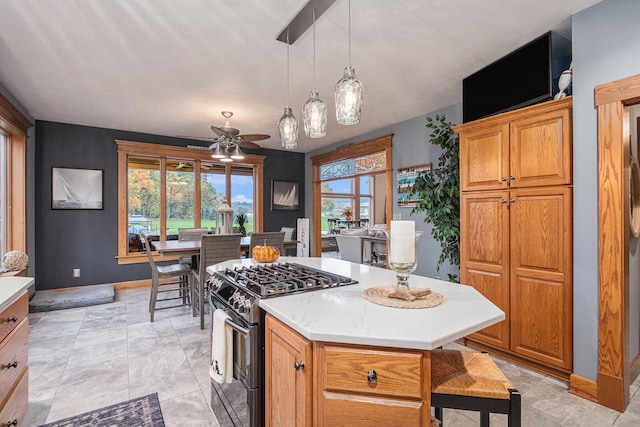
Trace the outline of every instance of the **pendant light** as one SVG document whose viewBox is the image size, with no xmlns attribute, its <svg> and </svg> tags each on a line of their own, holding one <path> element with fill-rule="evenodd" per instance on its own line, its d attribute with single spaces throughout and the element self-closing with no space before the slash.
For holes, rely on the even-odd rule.
<svg viewBox="0 0 640 427">
<path fill-rule="evenodd" d="M 316 44 L 315 29 L 315 6 L 312 10 L 313 16 L 313 88 L 307 101 L 303 107 L 303 121 L 305 133 L 309 138 L 317 138 L 326 136 L 327 119 L 326 104 L 319 98 L 319 94 L 315 88 L 315 48 Z"/>
<path fill-rule="evenodd" d="M 349 25 L 348 29 L 349 39 L 349 62 L 347 67 L 345 68 L 343 77 L 336 83 L 335 96 L 336 114 L 337 122 L 342 125 L 355 125 L 360 121 L 363 92 L 363 86 L 359 79 L 356 77 L 354 68 L 351 65 L 351 9 L 349 0 L 348 4 L 349 12 Z"/>
<path fill-rule="evenodd" d="M 292 110 L 289 106 L 289 34 L 287 30 L 287 42 L 286 40 L 287 48 L 287 105 L 284 110 L 284 114 L 280 119 L 278 123 L 278 127 L 280 135 L 281 144 L 284 149 L 293 149 L 298 147 L 298 136 L 299 126 L 298 121 L 293 114 Z"/>
</svg>

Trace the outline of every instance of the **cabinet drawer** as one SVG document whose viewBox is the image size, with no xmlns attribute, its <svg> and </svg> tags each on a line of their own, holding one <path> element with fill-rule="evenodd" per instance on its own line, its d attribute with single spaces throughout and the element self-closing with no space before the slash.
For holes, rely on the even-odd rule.
<svg viewBox="0 0 640 427">
<path fill-rule="evenodd" d="M 0 345 L 0 405 L 5 401 L 9 393 L 26 368 L 28 360 L 28 319 L 24 319 L 19 325 Z"/>
<path fill-rule="evenodd" d="M 428 425 L 421 417 L 429 415 L 430 411 L 423 411 L 423 402 L 395 400 L 391 399 L 371 398 L 349 395 L 344 395 L 332 393 L 324 393 L 324 413 L 322 419 L 324 426 L 342 426 L 351 425 L 361 427 L 369 426 L 373 427 L 386 426 L 423 426 Z"/>
<path fill-rule="evenodd" d="M 356 349 L 338 346 L 327 346 L 323 347 L 324 355 L 324 389 L 330 391 L 344 391 L 363 394 L 370 394 L 397 397 L 408 397 L 422 400 L 423 394 L 423 377 L 422 368 L 423 356 L 421 352 L 402 352 L 390 350 L 368 350 L 360 348 Z M 369 374 L 371 370 L 375 372 L 376 383 L 369 382 Z"/>
<path fill-rule="evenodd" d="M 0 408 L 0 420 L 5 423 L 10 423 L 18 427 L 23 426 L 23 422 L 27 412 L 28 406 L 28 370 L 25 370 L 24 374 L 5 405 Z"/>
<path fill-rule="evenodd" d="M 26 291 L 0 312 L 0 341 L 4 340 L 12 330 L 16 328 L 21 321 L 27 317 L 28 311 L 28 293 Z"/>
</svg>

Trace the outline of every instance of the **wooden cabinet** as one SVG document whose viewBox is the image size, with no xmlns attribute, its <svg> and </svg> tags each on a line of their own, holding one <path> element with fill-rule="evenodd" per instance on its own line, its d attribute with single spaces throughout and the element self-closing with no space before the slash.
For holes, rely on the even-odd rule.
<svg viewBox="0 0 640 427">
<path fill-rule="evenodd" d="M 22 425 L 22 421 L 26 415 L 28 403 L 28 369 L 27 365 L 28 357 L 28 293 L 26 291 L 8 304 L 0 313 L 0 420 L 18 426 Z"/>
<path fill-rule="evenodd" d="M 460 136 L 460 181 L 461 191 L 494 190 L 528 187 L 570 184 L 572 178 L 571 97 L 558 100 L 468 123 L 455 127 Z"/>
<path fill-rule="evenodd" d="M 315 351 L 315 361 L 316 371 L 315 378 L 316 414 L 317 426 L 340 426 L 344 425 L 375 426 L 385 425 L 404 426 L 430 425 L 430 362 L 429 353 L 424 351 L 392 349 L 361 346 L 321 343 L 317 343 Z"/>
<path fill-rule="evenodd" d="M 266 363 L 265 406 L 266 426 L 342 426 L 346 425 L 371 426 L 391 425 L 398 426 L 417 426 L 430 425 L 430 360 L 428 351 L 408 350 L 316 342 L 311 343 L 272 316 L 266 315 L 265 359 Z"/>
<path fill-rule="evenodd" d="M 311 343 L 273 317 L 266 315 L 265 345 L 265 426 L 290 427 L 311 426 L 313 410 L 312 400 L 313 368 L 313 355 Z"/>
<path fill-rule="evenodd" d="M 566 98 L 458 126 L 454 129 L 460 133 L 461 185 L 461 282 L 473 286 L 505 312 L 505 321 L 468 336 L 466 342 L 565 379 L 572 373 L 572 324 L 573 320 L 572 281 L 572 244 L 571 131 L 571 98 Z"/>
</svg>

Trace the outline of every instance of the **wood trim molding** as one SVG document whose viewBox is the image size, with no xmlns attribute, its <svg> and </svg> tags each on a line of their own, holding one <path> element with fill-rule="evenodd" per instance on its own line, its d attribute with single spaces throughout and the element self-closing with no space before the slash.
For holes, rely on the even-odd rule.
<svg viewBox="0 0 640 427">
<path fill-rule="evenodd" d="M 570 393 L 594 402 L 598 403 L 597 382 L 593 380 L 575 374 L 571 374 L 570 379 L 570 386 L 569 391 Z"/>
<path fill-rule="evenodd" d="M 29 128 L 33 126 L 33 123 L 16 108 L 9 99 L 0 93 L 0 128 L 6 129 L 6 128 L 10 127 L 14 128 L 12 134 L 18 133 L 26 137 Z"/>
<path fill-rule="evenodd" d="M 597 397 L 599 403 L 623 413 L 630 400 L 629 328 L 629 217 L 627 213 L 629 209 L 629 138 L 625 133 L 625 107 L 640 99 L 640 75 L 598 86 L 595 90 L 598 113 L 598 314 L 598 352 Z"/>
<path fill-rule="evenodd" d="M 392 181 L 393 177 L 392 168 L 392 143 L 393 133 L 374 139 L 351 145 L 311 157 L 312 165 L 312 209 L 314 221 L 312 228 L 313 243 L 311 256 L 321 256 L 322 250 L 321 227 L 321 193 L 320 166 L 337 161 L 385 151 L 386 159 L 386 181 L 385 196 L 387 201 L 385 212 L 388 226 L 392 217 L 393 196 L 392 189 Z"/>
<path fill-rule="evenodd" d="M 632 105 L 640 102 L 640 74 L 638 75 L 632 76 L 600 85 L 595 88 L 595 106 L 598 107 L 606 104 L 618 102 L 628 105 Z"/>
</svg>

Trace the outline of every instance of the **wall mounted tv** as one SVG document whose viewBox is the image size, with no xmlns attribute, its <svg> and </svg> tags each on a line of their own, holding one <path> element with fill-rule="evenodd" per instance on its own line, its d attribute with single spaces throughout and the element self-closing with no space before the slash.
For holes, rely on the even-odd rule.
<svg viewBox="0 0 640 427">
<path fill-rule="evenodd" d="M 571 52 L 569 40 L 556 33 L 549 32 L 471 75 L 463 80 L 463 121 L 465 122 L 545 101 L 550 100 L 557 91 L 557 81 L 563 70 L 569 69 Z"/>
</svg>

